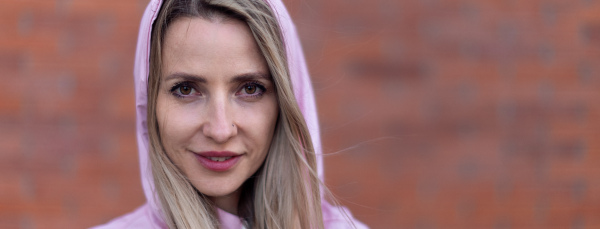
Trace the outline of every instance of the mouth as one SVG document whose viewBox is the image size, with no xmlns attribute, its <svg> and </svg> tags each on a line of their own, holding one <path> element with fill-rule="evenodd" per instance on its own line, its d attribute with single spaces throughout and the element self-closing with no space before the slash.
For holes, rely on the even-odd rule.
<svg viewBox="0 0 600 229">
<path fill-rule="evenodd" d="M 209 159 L 213 161 L 220 162 L 222 162 L 231 158 L 233 157 L 230 156 L 228 157 L 206 157 Z"/>
<path fill-rule="evenodd" d="M 227 171 L 234 167 L 241 158 L 243 154 L 237 154 L 232 152 L 226 151 L 204 151 L 206 152 L 194 153 L 200 164 L 207 169 L 217 172 L 222 172 Z"/>
</svg>

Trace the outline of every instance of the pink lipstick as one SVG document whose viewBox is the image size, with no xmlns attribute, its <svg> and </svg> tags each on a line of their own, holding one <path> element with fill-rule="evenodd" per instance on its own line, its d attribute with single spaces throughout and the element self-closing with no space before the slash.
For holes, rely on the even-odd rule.
<svg viewBox="0 0 600 229">
<path fill-rule="evenodd" d="M 206 152 L 195 153 L 196 157 L 202 166 L 212 171 L 221 172 L 229 170 L 231 168 L 238 162 L 242 155 L 238 154 L 228 151 L 204 151 Z"/>
</svg>

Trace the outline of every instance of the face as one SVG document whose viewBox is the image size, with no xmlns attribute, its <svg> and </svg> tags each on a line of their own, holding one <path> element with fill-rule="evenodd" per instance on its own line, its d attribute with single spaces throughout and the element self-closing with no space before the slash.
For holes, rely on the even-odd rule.
<svg viewBox="0 0 600 229">
<path fill-rule="evenodd" d="M 166 33 L 162 53 L 163 63 L 156 111 L 162 143 L 169 157 L 184 173 L 190 179 L 193 186 L 202 193 L 213 198 L 232 196 L 248 178 L 256 172 L 265 159 L 271 142 L 278 115 L 278 108 L 275 87 L 269 73 L 267 65 L 247 25 L 238 20 L 208 20 L 200 18 L 180 18 L 171 24 Z"/>
</svg>

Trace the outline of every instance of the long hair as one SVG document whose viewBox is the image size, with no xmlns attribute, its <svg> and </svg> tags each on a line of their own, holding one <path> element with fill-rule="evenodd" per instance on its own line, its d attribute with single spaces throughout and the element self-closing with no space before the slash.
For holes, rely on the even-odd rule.
<svg viewBox="0 0 600 229">
<path fill-rule="evenodd" d="M 263 57 L 266 61 L 276 89 L 279 112 L 273 138 L 264 163 L 253 176 L 244 183 L 238 206 L 238 214 L 247 228 L 323 228 L 320 191 L 320 182 L 316 170 L 316 157 L 308 128 L 294 96 L 286 55 L 285 44 L 278 20 L 269 5 L 263 0 L 165 0 L 154 24 L 151 35 L 150 62 L 148 85 L 148 125 L 150 144 L 150 159 L 156 195 L 159 201 L 165 221 L 170 228 L 219 228 L 218 218 L 215 208 L 208 198 L 194 188 L 189 180 L 167 155 L 162 145 L 156 114 L 156 105 L 161 75 L 163 40 L 169 24 L 182 17 L 198 17 L 212 21 L 217 17 L 225 17 L 243 21 L 248 25 Z"/>
</svg>

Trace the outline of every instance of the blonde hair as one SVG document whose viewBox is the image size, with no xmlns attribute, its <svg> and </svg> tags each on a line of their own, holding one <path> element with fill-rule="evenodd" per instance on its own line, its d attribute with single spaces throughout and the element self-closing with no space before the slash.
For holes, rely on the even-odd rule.
<svg viewBox="0 0 600 229">
<path fill-rule="evenodd" d="M 209 20 L 214 20 L 216 16 L 244 21 L 248 25 L 269 68 L 277 93 L 279 113 L 272 142 L 264 163 L 253 176 L 242 185 L 242 193 L 238 206 L 238 213 L 247 228 L 324 228 L 321 209 L 320 184 L 316 170 L 316 158 L 308 129 L 293 93 L 283 37 L 278 21 L 269 5 L 264 0 L 165 0 L 153 26 L 150 53 L 150 70 L 148 82 L 148 125 L 150 144 L 150 159 L 155 189 L 167 225 L 171 228 L 219 228 L 219 223 L 215 208 L 206 196 L 196 190 L 188 179 L 166 154 L 162 144 L 156 116 L 156 104 L 161 75 L 162 55 L 162 42 L 168 26 L 177 18 L 186 17 L 199 17 Z"/>
</svg>

